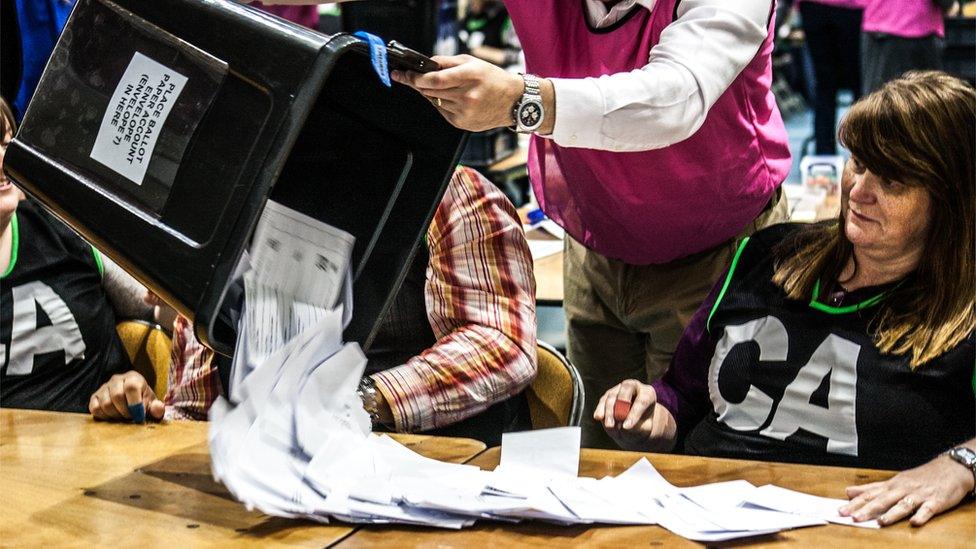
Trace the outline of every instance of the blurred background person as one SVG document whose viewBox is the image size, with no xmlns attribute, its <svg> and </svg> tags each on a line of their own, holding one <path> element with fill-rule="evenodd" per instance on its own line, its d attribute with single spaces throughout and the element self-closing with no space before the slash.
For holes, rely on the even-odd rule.
<svg viewBox="0 0 976 549">
<path fill-rule="evenodd" d="M 840 89 L 851 89 L 855 101 L 859 98 L 861 90 L 861 29 L 864 0 L 803 0 L 799 5 L 805 38 L 812 62 L 815 81 L 814 106 L 814 131 L 816 155 L 836 155 L 836 129 L 837 94 Z"/>
<path fill-rule="evenodd" d="M 22 118 L 60 33 L 74 5 L 74 0 L 0 0 L 0 82 L 0 95 L 11 99 L 10 106 L 18 123 Z"/>
<path fill-rule="evenodd" d="M 465 14 L 460 26 L 459 36 L 462 49 L 461 53 L 466 53 L 505 68 L 521 65 L 520 58 L 521 48 L 505 6 L 500 0 L 471 0 L 468 4 Z"/>
<path fill-rule="evenodd" d="M 955 0 L 865 0 L 863 19 L 862 69 L 863 73 L 862 82 L 864 93 L 869 93 L 879 88 L 886 82 L 900 76 L 909 70 L 942 69 L 945 32 L 943 14 L 955 14 L 960 7 Z"/>
</svg>

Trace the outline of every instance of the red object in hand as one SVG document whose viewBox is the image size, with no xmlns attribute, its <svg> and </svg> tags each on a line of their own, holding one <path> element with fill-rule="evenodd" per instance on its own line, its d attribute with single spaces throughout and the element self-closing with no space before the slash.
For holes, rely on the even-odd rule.
<svg viewBox="0 0 976 549">
<path fill-rule="evenodd" d="M 630 411 L 631 407 L 631 403 L 625 400 L 621 400 L 617 399 L 614 404 L 613 413 L 614 420 L 617 422 L 623 422 L 627 417 Z"/>
</svg>

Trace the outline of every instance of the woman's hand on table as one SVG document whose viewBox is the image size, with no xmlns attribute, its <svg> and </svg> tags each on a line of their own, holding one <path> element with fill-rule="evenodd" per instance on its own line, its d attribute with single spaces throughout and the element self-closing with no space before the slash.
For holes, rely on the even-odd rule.
<svg viewBox="0 0 976 549">
<path fill-rule="evenodd" d="M 677 427 L 669 411 L 661 406 L 657 406 L 657 396 L 653 386 L 631 379 L 623 382 L 607 391 L 599 401 L 593 415 L 594 420 L 602 424 L 609 436 L 623 449 L 642 451 L 669 450 L 673 445 Z"/>
<path fill-rule="evenodd" d="M 165 407 L 163 402 L 157 398 L 153 390 L 142 375 L 134 371 L 130 371 L 123 374 L 115 374 L 90 397 L 89 410 L 94 419 L 98 420 L 121 421 L 131 420 L 141 422 L 147 419 L 161 420 L 165 412 Z"/>
<path fill-rule="evenodd" d="M 841 516 L 851 516 L 857 522 L 875 519 L 884 527 L 909 517 L 911 526 L 921 526 L 933 517 L 954 507 L 974 488 L 974 477 L 972 472 L 946 455 L 941 455 L 918 467 L 903 471 L 886 481 L 848 487 L 845 492 L 852 501 L 839 509 Z"/>
</svg>

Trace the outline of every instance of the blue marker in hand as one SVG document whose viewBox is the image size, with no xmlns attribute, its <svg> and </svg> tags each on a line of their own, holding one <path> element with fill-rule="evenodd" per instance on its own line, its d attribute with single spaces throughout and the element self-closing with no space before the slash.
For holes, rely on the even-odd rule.
<svg viewBox="0 0 976 549">
<path fill-rule="evenodd" d="M 136 403 L 127 405 L 128 409 L 131 419 L 133 423 L 144 423 L 146 418 L 145 405 L 141 402 Z"/>
<path fill-rule="evenodd" d="M 142 375 L 135 371 L 130 371 L 120 376 L 114 376 L 100 387 L 91 397 L 89 401 L 89 411 L 95 419 L 130 421 L 134 423 L 141 424 L 149 420 L 154 421 L 163 420 L 165 413 L 165 404 L 157 397 L 147 381 Z M 124 405 L 127 409 L 120 414 L 120 405 Z"/>
</svg>

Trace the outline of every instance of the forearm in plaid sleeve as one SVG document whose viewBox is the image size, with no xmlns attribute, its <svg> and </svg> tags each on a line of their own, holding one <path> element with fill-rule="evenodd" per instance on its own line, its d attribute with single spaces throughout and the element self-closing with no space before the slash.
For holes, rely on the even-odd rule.
<svg viewBox="0 0 976 549">
<path fill-rule="evenodd" d="M 471 416 L 521 391 L 534 377 L 536 370 L 536 325 L 532 260 L 514 207 L 501 192 L 475 172 L 462 168 L 456 172 L 428 232 L 430 259 L 425 296 L 428 318 L 438 340 L 436 344 L 400 367 L 373 375 L 378 387 L 390 405 L 398 431 L 419 431 L 447 425 Z"/>
<path fill-rule="evenodd" d="M 210 407 L 219 394 L 219 382 L 216 370 L 211 367 L 213 352 L 198 342 L 194 334 L 193 324 L 180 314 L 174 323 L 172 357 L 169 374 L 169 387 L 164 400 L 167 419 L 184 419 L 205 420 Z"/>
</svg>

